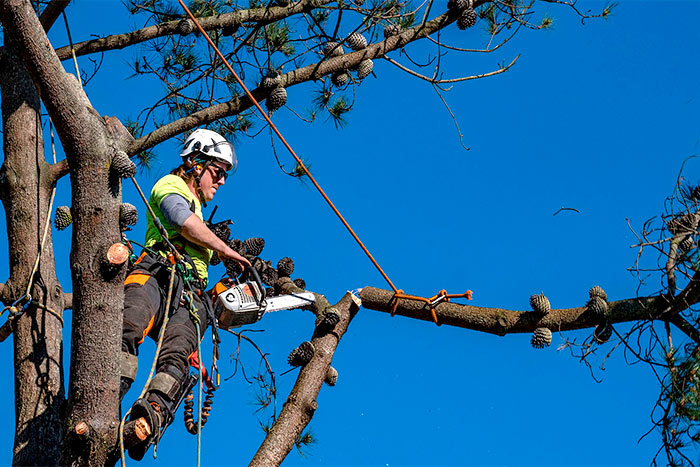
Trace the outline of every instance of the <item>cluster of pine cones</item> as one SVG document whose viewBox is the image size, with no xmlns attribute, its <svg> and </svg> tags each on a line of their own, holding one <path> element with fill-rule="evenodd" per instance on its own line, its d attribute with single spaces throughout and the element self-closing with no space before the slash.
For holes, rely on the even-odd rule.
<svg viewBox="0 0 700 467">
<path fill-rule="evenodd" d="M 263 260 L 260 256 L 266 243 L 263 238 L 255 237 L 244 240 L 236 239 L 230 239 L 231 232 L 229 226 L 230 220 L 209 225 L 210 229 L 222 240 L 228 244 L 232 249 L 249 260 L 258 273 L 263 283 L 269 287 L 266 291 L 266 296 L 273 296 L 279 293 L 275 286 L 280 277 L 290 277 L 294 271 L 294 263 L 291 258 L 285 257 L 278 261 L 277 266 L 273 267 L 270 261 Z M 243 271 L 238 262 L 229 260 L 223 260 L 227 275 L 232 278 L 237 278 Z M 292 280 L 298 288 L 305 289 L 307 284 L 300 277 Z M 217 265 L 222 261 L 214 254 L 209 264 Z M 248 277 L 243 277 L 242 280 L 248 280 Z"/>
<path fill-rule="evenodd" d="M 353 32 L 347 36 L 344 42 L 354 51 L 362 50 L 368 46 L 367 40 L 360 32 Z M 333 41 L 328 41 L 323 46 L 323 55 L 328 58 L 338 57 L 345 53 L 343 46 L 337 42 Z M 353 69 L 357 72 L 357 77 L 360 81 L 371 74 L 373 70 L 373 61 L 370 59 L 364 59 Z M 347 84 L 351 78 L 348 70 L 342 70 L 332 74 L 330 80 L 335 87 L 341 88 Z"/>
</svg>

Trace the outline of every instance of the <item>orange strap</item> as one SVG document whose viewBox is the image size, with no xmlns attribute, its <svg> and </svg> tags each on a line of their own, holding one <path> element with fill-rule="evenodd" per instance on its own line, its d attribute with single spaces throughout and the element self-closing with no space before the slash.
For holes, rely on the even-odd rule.
<svg viewBox="0 0 700 467">
<path fill-rule="evenodd" d="M 441 302 L 449 302 L 451 298 L 465 298 L 468 300 L 472 300 L 472 291 L 468 290 L 462 294 L 447 294 L 446 290 L 443 289 L 429 299 L 423 297 L 404 294 L 402 290 L 397 290 L 392 297 L 390 301 L 391 305 L 391 309 L 390 316 L 395 316 L 399 299 L 405 299 L 424 302 L 430 311 L 433 322 L 438 326 L 440 326 L 435 309 Z"/>
<path fill-rule="evenodd" d="M 148 280 L 151 276 L 147 274 L 135 272 L 129 275 L 124 281 L 124 285 L 135 284 L 133 283 L 144 285 Z"/>
</svg>

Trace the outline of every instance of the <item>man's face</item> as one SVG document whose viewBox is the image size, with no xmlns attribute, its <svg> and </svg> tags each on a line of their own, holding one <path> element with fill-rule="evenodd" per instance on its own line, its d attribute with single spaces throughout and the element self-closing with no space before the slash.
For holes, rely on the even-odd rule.
<svg viewBox="0 0 700 467">
<path fill-rule="evenodd" d="M 219 187 L 225 184 L 226 172 L 226 167 L 223 163 L 216 161 L 212 162 L 206 167 L 201 175 L 200 182 L 200 187 L 206 201 L 208 202 L 212 200 Z"/>
</svg>

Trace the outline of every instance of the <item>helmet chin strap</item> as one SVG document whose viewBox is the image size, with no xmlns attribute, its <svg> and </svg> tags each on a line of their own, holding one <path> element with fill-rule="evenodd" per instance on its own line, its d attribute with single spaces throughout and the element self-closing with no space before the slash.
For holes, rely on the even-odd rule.
<svg viewBox="0 0 700 467">
<path fill-rule="evenodd" d="M 201 166 L 201 170 L 198 176 L 194 170 L 197 167 L 198 163 L 194 162 L 190 170 L 193 171 L 193 176 L 195 183 L 198 197 L 202 206 L 206 208 L 207 206 L 206 200 L 203 191 L 202 191 L 200 182 L 202 174 L 204 173 L 211 163 L 211 161 L 205 161 Z"/>
</svg>

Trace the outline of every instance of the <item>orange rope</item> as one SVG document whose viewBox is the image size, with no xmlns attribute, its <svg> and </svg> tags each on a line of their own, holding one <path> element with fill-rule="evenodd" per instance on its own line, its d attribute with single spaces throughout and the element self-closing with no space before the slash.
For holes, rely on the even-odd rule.
<svg viewBox="0 0 700 467">
<path fill-rule="evenodd" d="M 231 66 L 228 61 L 201 26 L 197 20 L 182 0 L 177 0 L 190 18 L 225 65 L 236 81 L 242 88 L 246 95 L 260 112 L 275 133 L 305 173 L 322 196 L 362 249 L 393 290 L 396 291 L 397 289 L 366 247 L 314 178 L 308 169 L 297 155 L 260 105 Z"/>
<path fill-rule="evenodd" d="M 211 47 L 222 61 L 228 70 L 263 117 L 304 172 L 308 177 L 330 207 L 389 285 L 394 292 L 391 316 L 395 314 L 399 298 L 425 302 L 428 306 L 434 322 L 439 326 L 435 308 L 442 301 L 448 301 L 452 298 L 464 298 L 471 300 L 473 293 L 469 290 L 463 294 L 447 294 L 445 290 L 441 290 L 438 294 L 429 299 L 422 297 L 403 294 L 402 290 L 396 288 L 393 283 L 330 199 L 292 148 L 249 90 L 224 56 L 182 0 L 177 0 L 184 10 Z"/>
</svg>

